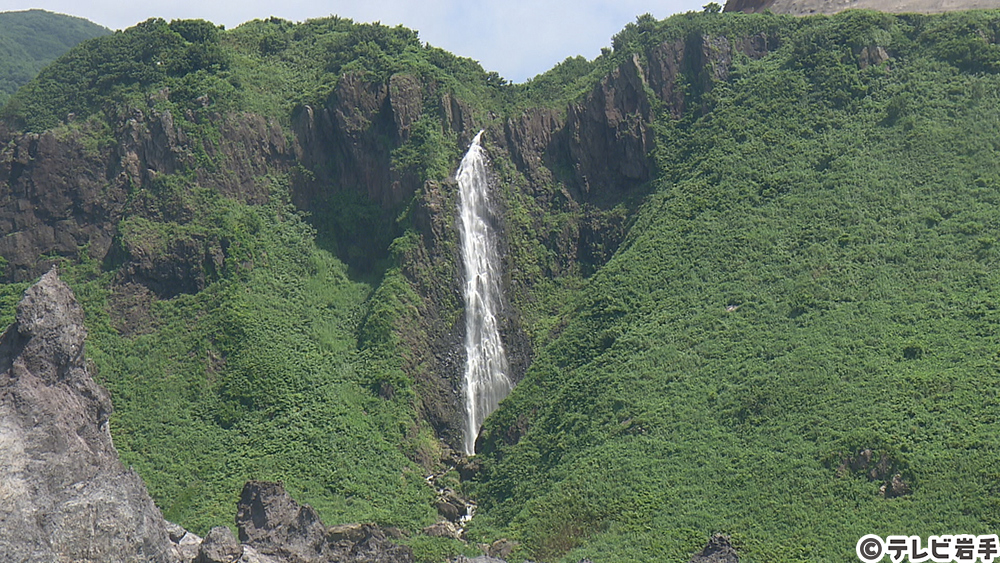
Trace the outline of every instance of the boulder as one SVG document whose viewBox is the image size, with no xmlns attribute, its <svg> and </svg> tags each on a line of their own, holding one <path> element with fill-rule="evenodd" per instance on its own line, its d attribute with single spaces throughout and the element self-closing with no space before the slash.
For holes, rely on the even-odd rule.
<svg viewBox="0 0 1000 563">
<path fill-rule="evenodd" d="M 385 530 L 373 524 L 350 524 L 328 527 L 323 524 L 315 510 L 308 505 L 301 505 L 292 499 L 280 482 L 250 481 L 245 484 L 238 506 L 237 523 L 240 540 L 254 549 L 257 554 L 288 563 L 413 563 L 414 559 L 411 548 L 393 543 L 389 538 L 398 534 L 394 529 Z"/>
<path fill-rule="evenodd" d="M 243 548 L 228 527 L 220 526 L 211 529 L 204 539 L 200 546 L 198 556 L 193 563 L 231 563 L 239 559 L 243 553 Z"/>
<path fill-rule="evenodd" d="M 739 563 L 739 558 L 737 553 L 731 544 L 729 537 L 721 534 L 715 534 L 710 539 L 708 543 L 702 551 L 694 555 L 689 561 L 689 563 Z"/>
</svg>

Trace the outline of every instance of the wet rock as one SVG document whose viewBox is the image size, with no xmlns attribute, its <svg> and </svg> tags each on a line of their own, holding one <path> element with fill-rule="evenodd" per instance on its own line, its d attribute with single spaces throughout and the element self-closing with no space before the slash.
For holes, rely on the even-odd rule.
<svg viewBox="0 0 1000 563">
<path fill-rule="evenodd" d="M 140 477 L 122 465 L 108 433 L 108 421 L 112 408 L 108 393 L 93 381 L 85 366 L 83 312 L 69 288 L 52 269 L 27 290 L 17 309 L 16 321 L 0 338 L 0 500 L 0 551 L 8 561 L 78 561 L 175 563 L 180 560 L 160 513 L 151 500 Z"/>
<path fill-rule="evenodd" d="M 466 142 L 471 141 L 472 136 L 477 132 L 478 126 L 475 121 L 471 107 L 462 100 L 453 96 L 446 92 L 441 98 L 440 111 L 443 123 L 446 128 L 458 133 L 464 133 Z"/>
<path fill-rule="evenodd" d="M 482 460 L 476 457 L 466 457 L 461 459 L 460 459 L 456 467 L 462 481 L 472 481 L 482 472 Z"/>
<path fill-rule="evenodd" d="M 423 533 L 432 537 L 442 537 L 456 539 L 461 539 L 462 531 L 455 523 L 448 521 L 442 521 L 434 524 L 423 529 Z"/>
<path fill-rule="evenodd" d="M 449 502 L 443 501 L 436 503 L 435 507 L 440 515 L 452 522 L 457 523 L 463 514 L 457 506 Z"/>
</svg>

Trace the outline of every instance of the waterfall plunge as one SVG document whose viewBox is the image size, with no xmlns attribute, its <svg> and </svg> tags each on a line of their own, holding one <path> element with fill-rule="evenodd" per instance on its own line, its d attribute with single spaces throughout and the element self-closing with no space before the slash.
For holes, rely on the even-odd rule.
<svg viewBox="0 0 1000 563">
<path fill-rule="evenodd" d="M 464 391 L 466 410 L 464 448 L 466 455 L 474 454 L 475 442 L 483 421 L 511 391 L 513 384 L 508 376 L 508 365 L 497 323 L 501 294 L 499 261 L 494 233 L 490 225 L 491 210 L 489 205 L 485 155 L 480 145 L 481 130 L 475 137 L 456 174 L 459 187 L 459 207 L 461 222 L 461 239 L 465 278 L 464 296 L 466 333 L 465 342 L 467 360 L 464 377 Z"/>
</svg>

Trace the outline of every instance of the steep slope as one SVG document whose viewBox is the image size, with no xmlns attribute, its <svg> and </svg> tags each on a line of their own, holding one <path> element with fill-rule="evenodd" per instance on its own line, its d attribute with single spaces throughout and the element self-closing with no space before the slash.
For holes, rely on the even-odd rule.
<svg viewBox="0 0 1000 563">
<path fill-rule="evenodd" d="M 997 526 L 997 342 L 996 207 L 1000 184 L 997 102 L 1000 84 L 995 71 L 997 13 L 957 14 L 941 18 L 893 16 L 858 12 L 775 30 L 780 48 L 758 60 L 734 57 L 728 81 L 715 83 L 702 111 L 677 119 L 661 112 L 656 123 L 657 164 L 661 174 L 620 251 L 587 282 L 575 313 L 559 337 L 540 351 L 522 383 L 488 424 L 487 473 L 478 486 L 486 534 L 493 525 L 530 546 L 525 552 L 544 560 L 684 561 L 715 531 L 731 534 L 742 557 L 752 561 L 853 561 L 857 539 L 868 533 L 931 536 L 946 528 L 985 534 Z M 734 30 L 753 19 L 722 19 Z M 649 44 L 665 39 L 650 32 Z"/>
<path fill-rule="evenodd" d="M 109 34 L 110 30 L 83 19 L 35 9 L 17 12 L 0 12 L 0 106 L 4 105 L 17 89 L 31 80 L 44 66 L 58 58 L 74 46 L 85 40 Z"/>
</svg>

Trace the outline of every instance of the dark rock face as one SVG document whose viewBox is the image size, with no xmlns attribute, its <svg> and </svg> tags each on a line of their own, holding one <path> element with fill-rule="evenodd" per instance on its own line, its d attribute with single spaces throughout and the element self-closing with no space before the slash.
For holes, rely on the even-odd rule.
<svg viewBox="0 0 1000 563">
<path fill-rule="evenodd" d="M 7 271 L 0 274 L 13 281 L 30 280 L 49 268 L 52 264 L 41 255 L 76 256 L 81 246 L 89 243 L 92 256 L 103 257 L 111 246 L 114 233 L 114 220 L 120 215 L 125 203 L 126 191 L 119 186 L 108 186 L 106 179 L 108 163 L 107 156 L 86 148 L 77 134 L 58 135 L 54 132 L 20 134 L 4 140 L 6 146 L 0 150 L 0 234 L 0 253 L 8 262 Z"/>
<path fill-rule="evenodd" d="M 164 287 L 179 288 L 179 292 L 196 291 L 204 286 L 187 276 L 192 272 L 201 272 L 217 256 L 206 256 L 205 244 L 192 252 L 185 248 L 153 258 L 134 254 L 135 248 L 114 249 L 117 224 L 126 215 L 139 215 L 155 220 L 184 220 L 166 215 L 141 196 L 128 203 L 128 192 L 149 187 L 157 176 L 196 168 L 197 183 L 240 201 L 259 204 L 268 200 L 270 187 L 260 179 L 267 173 L 288 171 L 295 158 L 278 123 L 250 114 L 216 116 L 215 121 L 222 133 L 216 142 L 202 144 L 206 153 L 216 164 L 213 170 L 197 166 L 193 145 L 170 112 L 134 110 L 115 124 L 115 146 L 103 147 L 87 145 L 87 124 L 76 130 L 3 135 L 0 152 L 0 234 L 0 253 L 9 263 L 0 277 L 14 281 L 30 280 L 47 270 L 55 262 L 47 256 L 76 258 L 82 247 L 88 247 L 89 257 L 104 261 L 112 250 L 124 254 L 115 258 L 131 267 L 130 281 L 146 284 L 174 273 L 176 279 L 165 280 Z M 162 288 L 151 288 L 159 295 Z"/>
<path fill-rule="evenodd" d="M 689 560 L 689 563 L 739 563 L 739 558 L 737 553 L 730 543 L 729 537 L 719 534 L 715 534 L 710 539 L 708 543 L 704 549 Z"/>
<path fill-rule="evenodd" d="M 651 168 L 649 154 L 653 146 L 652 134 L 647 125 L 652 121 L 650 103 L 645 94 L 645 78 L 637 54 L 632 59 L 623 64 L 600 82 L 581 104 L 570 106 L 567 121 L 570 154 L 574 163 L 578 183 L 584 193 L 626 187 L 649 180 Z"/>
<path fill-rule="evenodd" d="M 214 160 L 215 166 L 208 168 L 198 165 L 195 156 L 195 140 L 189 139 L 177 121 L 178 117 L 167 111 L 133 109 L 131 114 L 119 117 L 115 136 L 118 142 L 111 159 L 108 178 L 114 183 L 136 188 L 148 186 L 157 175 L 194 169 L 199 185 L 214 188 L 228 197 L 247 203 L 262 203 L 267 201 L 270 187 L 259 182 L 259 178 L 269 172 L 287 170 L 294 161 L 294 155 L 280 126 L 274 121 L 249 113 L 215 115 L 212 120 L 221 133 L 217 142 L 204 143 L 203 147 L 207 156 Z M 195 121 L 195 117 L 190 114 L 178 118 L 182 120 Z M 168 92 L 161 92 L 155 96 L 167 96 Z"/>
<path fill-rule="evenodd" d="M 238 507 L 236 522 L 239 529 L 240 540 L 262 554 L 286 563 L 411 563 L 415 560 L 409 547 L 398 545 L 387 539 L 391 532 L 370 524 L 361 524 L 338 526 L 327 529 L 320 520 L 315 510 L 307 505 L 300 505 L 291 498 L 280 483 L 257 481 L 249 481 L 244 487 Z"/>
<path fill-rule="evenodd" d="M 552 180 L 552 171 L 561 163 L 572 163 L 573 177 L 559 179 L 571 185 L 577 193 L 566 195 L 579 204 L 590 202 L 613 204 L 625 192 L 649 180 L 653 164 L 649 157 L 654 141 L 649 126 L 653 118 L 653 107 L 658 104 L 675 117 L 682 116 L 690 100 L 683 86 L 686 82 L 698 94 L 710 91 L 715 82 L 728 80 L 734 54 L 741 53 L 755 59 L 761 58 L 778 47 L 777 41 L 762 34 L 745 37 L 705 36 L 667 41 L 648 50 L 643 64 L 638 54 L 623 63 L 600 81 L 581 101 L 570 105 L 564 122 L 554 110 L 532 110 L 504 123 L 504 138 L 501 143 L 527 178 L 535 184 Z M 647 91 L 652 91 L 656 98 L 650 98 Z"/>
<path fill-rule="evenodd" d="M 107 392 L 93 381 L 85 366 L 83 313 L 69 289 L 52 270 L 26 292 L 17 310 L 17 321 L 0 337 L 0 498 L 4 499 L 0 506 L 0 552 L 7 561 L 149 562 L 175 563 L 179 559 L 171 544 L 163 518 L 151 500 L 140 477 L 120 463 L 107 430 L 111 406 Z"/>
<path fill-rule="evenodd" d="M 409 139 L 411 125 L 420 117 L 423 106 L 423 90 L 419 79 L 405 74 L 394 75 L 386 82 L 369 82 L 357 74 L 347 74 L 338 83 L 324 107 L 305 106 L 298 111 L 293 125 L 298 141 L 298 159 L 315 174 L 315 181 L 306 182 L 296 187 L 294 195 L 297 205 L 308 208 L 328 186 L 365 195 L 387 209 L 398 205 L 413 195 L 420 186 L 419 179 L 414 174 L 392 168 L 391 151 Z"/>
</svg>

